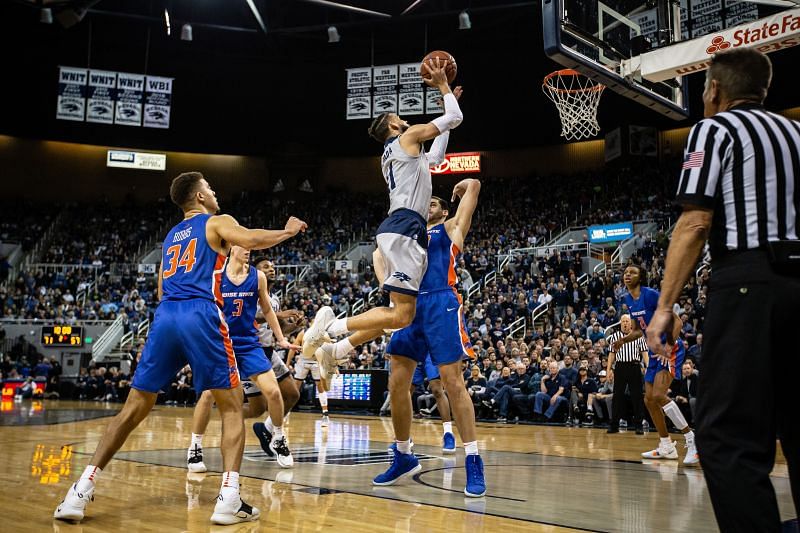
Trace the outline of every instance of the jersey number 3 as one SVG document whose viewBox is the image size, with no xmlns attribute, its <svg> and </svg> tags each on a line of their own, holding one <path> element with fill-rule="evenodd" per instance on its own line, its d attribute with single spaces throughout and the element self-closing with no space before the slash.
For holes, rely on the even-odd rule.
<svg viewBox="0 0 800 533">
<path fill-rule="evenodd" d="M 196 261 L 195 256 L 195 251 L 197 238 L 192 238 L 186 245 L 182 252 L 182 245 L 175 245 L 168 248 L 166 253 L 168 262 L 168 268 L 162 272 L 165 280 L 175 274 L 180 267 L 184 268 L 184 273 L 191 272 Z"/>
</svg>

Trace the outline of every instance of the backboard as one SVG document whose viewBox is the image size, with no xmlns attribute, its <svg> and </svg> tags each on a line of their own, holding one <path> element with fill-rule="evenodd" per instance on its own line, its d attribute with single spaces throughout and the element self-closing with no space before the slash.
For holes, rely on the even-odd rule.
<svg viewBox="0 0 800 533">
<path fill-rule="evenodd" d="M 726 48 L 740 46 L 755 46 L 765 52 L 800 44 L 800 0 L 542 0 L 545 51 L 552 59 L 568 68 L 576 70 L 615 91 L 669 117 L 679 120 L 688 116 L 686 75 L 704 70 L 711 54 Z"/>
</svg>

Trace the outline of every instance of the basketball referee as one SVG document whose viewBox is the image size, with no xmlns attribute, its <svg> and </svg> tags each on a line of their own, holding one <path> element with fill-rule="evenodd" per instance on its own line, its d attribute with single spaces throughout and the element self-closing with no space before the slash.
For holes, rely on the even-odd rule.
<svg viewBox="0 0 800 533">
<path fill-rule="evenodd" d="M 800 297 L 800 227 L 800 123 L 766 111 L 762 105 L 771 81 L 772 67 L 768 57 L 753 49 L 734 49 L 717 54 L 711 58 L 703 95 L 705 119 L 694 126 L 690 134 L 676 198 L 684 206 L 670 242 L 658 308 L 648 327 L 648 344 L 661 360 L 667 352 L 661 340 L 672 331 L 672 307 L 696 264 L 707 237 L 712 254 L 712 271 L 705 325 L 705 348 L 697 404 L 697 444 L 717 522 L 722 531 L 780 531 L 781 525 L 775 491 L 769 479 L 776 455 L 776 436 L 780 441 L 787 462 L 795 508 L 800 510 L 800 450 L 795 373 L 789 370 L 796 363 L 798 354 L 785 346 L 785 336 L 795 331 Z"/>
<path fill-rule="evenodd" d="M 625 403 L 625 391 L 627 385 L 632 403 L 636 434 L 644 434 L 642 425 L 644 408 L 643 397 L 642 353 L 647 354 L 648 347 L 644 337 L 639 337 L 633 341 L 622 344 L 617 351 L 613 348 L 615 341 L 622 339 L 630 333 L 632 328 L 630 315 L 624 313 L 620 320 L 620 330 L 613 333 L 607 340 L 611 348 L 607 364 L 607 372 L 608 380 L 614 382 L 614 394 L 612 398 L 612 413 L 607 433 L 619 433 L 619 423 Z"/>
</svg>

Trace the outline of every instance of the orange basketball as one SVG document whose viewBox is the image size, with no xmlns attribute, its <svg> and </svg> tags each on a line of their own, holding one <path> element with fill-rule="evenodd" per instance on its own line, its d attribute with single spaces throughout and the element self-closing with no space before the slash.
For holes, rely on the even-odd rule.
<svg viewBox="0 0 800 533">
<path fill-rule="evenodd" d="M 457 71 L 457 66 L 456 61 L 450 53 L 441 50 L 437 50 L 429 53 L 424 57 L 420 66 L 420 74 L 426 84 L 430 85 L 430 75 L 428 70 L 425 66 L 431 58 L 432 59 L 439 58 L 440 64 L 444 63 L 447 77 L 448 83 L 452 83 L 456 77 Z"/>
</svg>

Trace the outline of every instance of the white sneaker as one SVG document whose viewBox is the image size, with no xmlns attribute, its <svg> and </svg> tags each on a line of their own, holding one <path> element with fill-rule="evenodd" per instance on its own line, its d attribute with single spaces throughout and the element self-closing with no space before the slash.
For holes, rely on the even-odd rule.
<svg viewBox="0 0 800 533">
<path fill-rule="evenodd" d="M 93 500 L 94 487 L 83 493 L 77 492 L 77 483 L 73 483 L 64 499 L 58 506 L 53 515 L 54 519 L 65 520 L 70 520 L 79 521 L 83 519 L 86 506 L 89 502 Z"/>
<path fill-rule="evenodd" d="M 695 445 L 693 441 L 691 442 L 687 442 L 686 446 L 687 450 L 686 455 L 683 461 L 683 465 L 691 465 L 699 463 L 699 456 Z"/>
<path fill-rule="evenodd" d="M 320 370 L 321 376 L 326 382 L 330 384 L 333 376 L 336 372 L 338 366 L 338 362 L 334 356 L 335 349 L 333 343 L 326 342 L 315 350 L 313 357 L 317 360 Z"/>
<path fill-rule="evenodd" d="M 643 458 L 650 459 L 677 459 L 678 455 L 676 447 L 674 442 L 670 441 L 670 445 L 663 445 L 659 444 L 658 448 L 641 454 Z"/>
<path fill-rule="evenodd" d="M 323 306 L 318 311 L 311 325 L 304 335 L 302 347 L 302 356 L 307 359 L 312 359 L 316 351 L 322 344 L 331 340 L 327 333 L 327 329 L 336 318 L 335 314 L 331 307 L 327 306 Z"/>
<path fill-rule="evenodd" d="M 321 427 L 328 427 L 330 423 L 330 421 L 329 416 L 323 414 L 321 422 Z"/>
<path fill-rule="evenodd" d="M 270 449 L 274 452 L 279 466 L 283 468 L 291 468 L 293 465 L 293 458 L 288 447 L 287 441 L 285 435 L 279 439 L 273 438 L 269 445 Z"/>
<path fill-rule="evenodd" d="M 207 468 L 203 461 L 203 452 L 202 448 L 196 447 L 188 450 L 187 463 L 187 468 L 189 472 L 200 473 L 207 472 Z"/>
<path fill-rule="evenodd" d="M 229 499 L 229 501 L 224 501 L 221 493 L 217 498 L 217 502 L 215 506 L 214 512 L 211 517 L 211 522 L 215 524 L 224 525 L 230 525 L 238 523 L 258 520 L 260 516 L 260 510 L 247 504 L 237 495 L 236 499 Z"/>
</svg>

